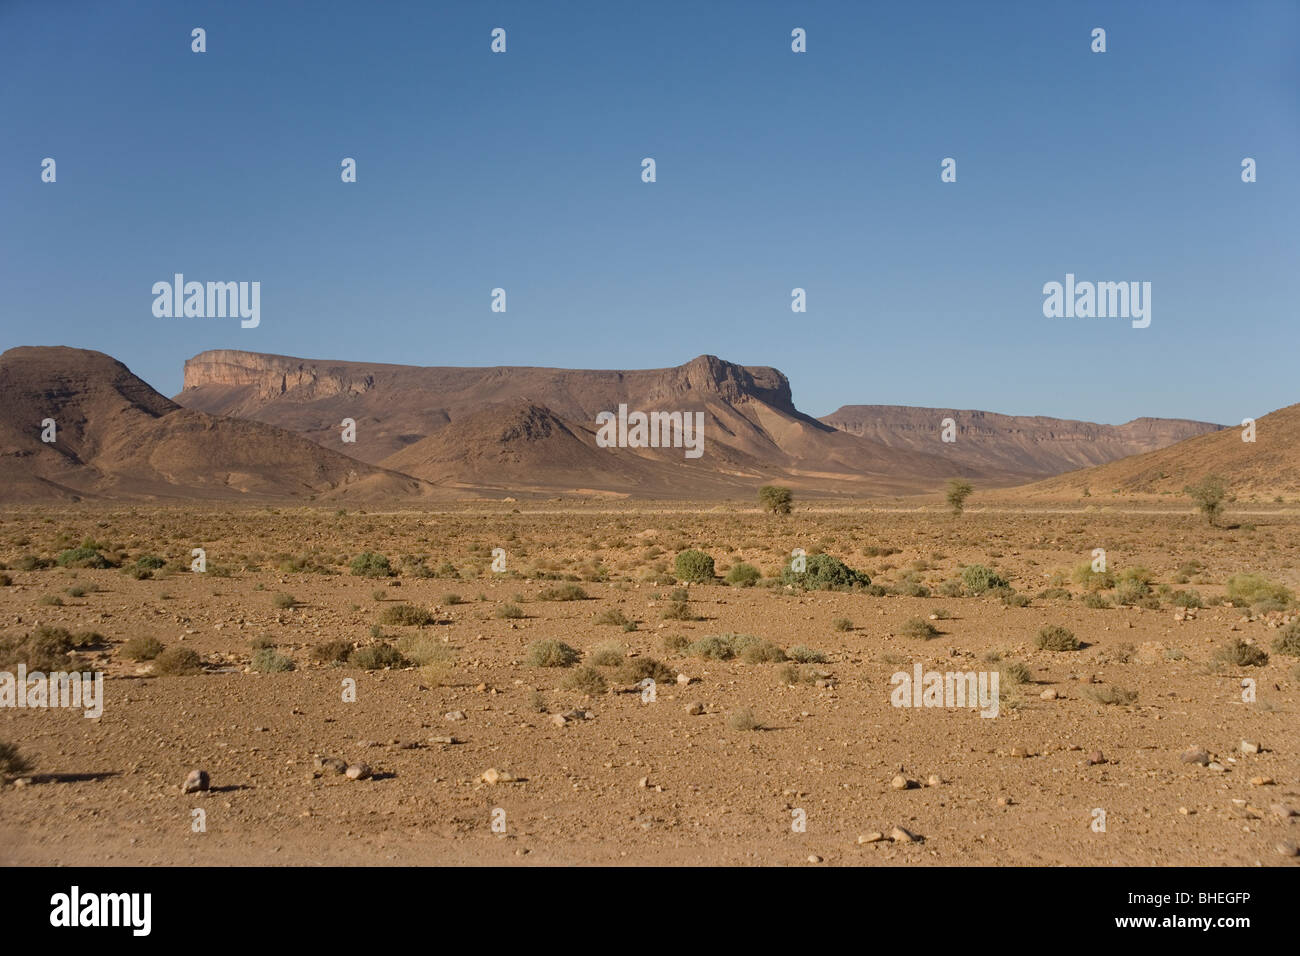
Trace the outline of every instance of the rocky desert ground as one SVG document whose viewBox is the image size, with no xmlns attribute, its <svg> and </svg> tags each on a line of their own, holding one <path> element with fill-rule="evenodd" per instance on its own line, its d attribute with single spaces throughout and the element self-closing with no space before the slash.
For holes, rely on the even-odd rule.
<svg viewBox="0 0 1300 956">
<path fill-rule="evenodd" d="M 102 716 L 67 708 L 0 708 L 0 740 L 9 745 L 0 797 L 0 862 L 8 864 L 523 864 L 665 863 L 813 865 L 1296 865 L 1300 801 L 1298 742 L 1300 514 L 1292 504 L 1231 511 L 1218 527 L 1175 505 L 1034 507 L 978 502 L 958 517 L 934 507 L 802 503 L 787 517 L 735 503 L 606 504 L 573 500 L 487 501 L 401 512 L 312 507 L 13 505 L 0 512 L 0 671 L 23 665 L 105 673 Z M 997 717 L 968 707 L 894 706 L 894 676 L 922 671 L 998 673 Z M 790 565 L 797 548 L 806 553 L 807 572 Z M 200 547 L 206 570 L 190 570 Z"/>
</svg>

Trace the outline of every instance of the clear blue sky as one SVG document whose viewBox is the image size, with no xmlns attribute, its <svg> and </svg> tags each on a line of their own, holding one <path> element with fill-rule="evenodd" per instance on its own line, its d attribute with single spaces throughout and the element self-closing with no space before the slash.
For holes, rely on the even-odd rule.
<svg viewBox="0 0 1300 956">
<path fill-rule="evenodd" d="M 704 352 L 785 371 L 802 410 L 822 415 L 847 402 L 939 405 L 1118 422 L 1144 414 L 1235 422 L 1300 400 L 1295 348 L 1300 310 L 1300 3 L 1202 2 L 612 3 L 48 2 L 0 0 L 0 345 L 65 344 L 110 352 L 167 395 L 179 391 L 183 359 L 209 347 L 428 365 L 518 364 L 627 369 L 676 365 Z M 262 325 L 246 331 L 233 319 L 155 319 L 150 286 L 178 271 L 190 279 L 261 281 Z M 1044 319 L 1042 285 L 1070 272 L 1082 279 L 1152 282 L 1152 326 L 1135 331 L 1125 319 Z M 791 314 L 790 289 L 807 289 L 809 313 Z M 958 183 L 940 183 L 940 159 L 957 158 Z M 489 312 L 490 289 L 507 289 L 508 313 Z M 340 183 L 342 157 L 358 160 L 358 183 Z M 1090 30 L 1106 28 L 1108 53 L 1090 53 Z M 791 28 L 807 29 L 808 53 L 790 52 Z M 508 53 L 492 55 L 489 32 L 508 30 Z M 190 52 L 192 27 L 207 29 L 208 53 Z M 1259 182 L 1241 183 L 1240 161 L 1256 158 Z M 58 183 L 40 182 L 40 161 L 56 158 Z M 658 161 L 658 183 L 640 182 L 644 156 Z"/>
</svg>

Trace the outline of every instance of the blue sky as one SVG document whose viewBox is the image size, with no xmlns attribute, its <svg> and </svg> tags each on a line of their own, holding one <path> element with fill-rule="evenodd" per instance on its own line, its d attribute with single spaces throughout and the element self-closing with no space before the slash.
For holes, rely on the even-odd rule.
<svg viewBox="0 0 1300 956">
<path fill-rule="evenodd" d="M 65 344 L 110 352 L 167 395 L 179 391 L 184 359 L 206 348 L 238 348 L 311 357 L 423 364 L 643 368 L 676 365 L 704 352 L 786 372 L 800 408 L 817 416 L 849 403 L 932 405 L 1121 422 L 1144 414 L 1235 422 L 1300 400 L 1295 345 L 1300 294 L 1300 2 L 1283 2 L 538 3 L 0 2 L 0 346 Z M 262 325 L 243 330 L 236 319 L 155 319 L 151 286 L 179 271 L 189 279 L 261 281 Z M 1152 325 L 1139 331 L 1123 319 L 1044 319 L 1042 286 L 1070 272 L 1082 280 L 1152 282 Z M 791 288 L 807 289 L 808 313 L 790 312 Z M 508 312 L 489 312 L 492 288 L 507 289 Z M 341 158 L 357 159 L 358 182 L 340 182 Z M 489 52 L 492 28 L 507 29 L 507 53 Z M 808 53 L 790 52 L 792 28 L 807 29 Z M 942 158 L 957 159 L 958 182 L 940 183 Z M 1090 52 L 1090 30 L 1107 29 L 1107 53 Z M 208 52 L 191 53 L 190 30 L 206 28 Z M 40 182 L 41 159 L 57 159 L 57 183 Z M 1259 182 L 1241 183 L 1240 161 L 1255 158 Z M 655 157 L 659 181 L 641 182 L 641 159 Z"/>
</svg>

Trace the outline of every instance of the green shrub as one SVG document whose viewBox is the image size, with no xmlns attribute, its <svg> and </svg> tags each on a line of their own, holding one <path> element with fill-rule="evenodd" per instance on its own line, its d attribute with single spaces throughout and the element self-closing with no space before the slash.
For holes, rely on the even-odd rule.
<svg viewBox="0 0 1300 956">
<path fill-rule="evenodd" d="M 188 648 L 173 646 L 163 650 L 154 658 L 153 667 L 154 674 L 165 675 L 185 675 L 199 672 L 202 667 L 202 660 L 196 652 Z"/>
<path fill-rule="evenodd" d="M 1293 600 L 1293 593 L 1281 584 L 1269 581 L 1261 575 L 1250 573 L 1232 575 L 1226 582 L 1226 597 L 1236 605 L 1251 604 L 1268 599 L 1288 603 Z"/>
<path fill-rule="evenodd" d="M 1174 607 L 1191 608 L 1201 608 L 1205 606 L 1199 593 L 1194 590 L 1181 590 L 1174 592 L 1171 596 L 1170 602 Z"/>
<path fill-rule="evenodd" d="M 1035 640 L 1035 645 L 1038 649 L 1054 651 L 1074 651 L 1080 649 L 1080 644 L 1073 632 L 1059 625 L 1049 625 L 1040 629 Z"/>
<path fill-rule="evenodd" d="M 348 659 L 348 664 L 368 670 L 375 670 L 385 668 L 398 668 L 404 666 L 406 662 L 401 653 L 393 646 L 385 642 L 367 645 L 352 650 Z"/>
<path fill-rule="evenodd" d="M 423 627 L 436 623 L 437 619 L 433 613 L 426 609 L 407 604 L 396 604 L 385 608 L 381 614 L 379 620 L 381 624 L 393 626 L 410 626 Z"/>
<path fill-rule="evenodd" d="M 392 577 L 395 573 L 388 558 L 381 554 L 367 551 L 356 556 L 350 563 L 350 568 L 352 575 L 372 578 L 387 577 Z"/>
<path fill-rule="evenodd" d="M 827 659 L 826 654 L 820 651 L 812 649 L 804 645 L 797 645 L 790 648 L 786 653 L 789 658 L 796 662 L 804 664 L 825 663 Z"/>
<path fill-rule="evenodd" d="M 62 567 L 96 569 L 114 568 L 118 566 L 116 562 L 100 553 L 99 546 L 84 543 L 81 547 L 64 551 L 57 557 L 57 564 Z"/>
<path fill-rule="evenodd" d="M 915 639 L 928 640 L 940 635 L 940 631 L 928 621 L 919 617 L 912 617 L 902 625 L 900 630 L 903 636 Z"/>
<path fill-rule="evenodd" d="M 625 652 L 621 644 L 607 643 L 594 648 L 588 655 L 588 660 L 592 665 L 610 667 L 617 666 L 623 663 Z"/>
<path fill-rule="evenodd" d="M 259 673 L 275 673 L 291 671 L 296 667 L 291 658 L 280 654 L 272 647 L 264 647 L 257 650 L 252 657 L 251 666 L 252 670 Z"/>
<path fill-rule="evenodd" d="M 693 583 L 705 583 L 710 582 L 714 579 L 715 569 L 713 558 L 704 552 L 694 549 L 690 549 L 677 554 L 675 561 L 675 569 L 677 580 Z"/>
<path fill-rule="evenodd" d="M 986 592 L 994 589 L 1009 587 L 1009 582 L 991 569 L 981 564 L 976 564 L 965 567 L 962 571 L 962 583 L 965 591 L 975 596 L 982 595 Z"/>
<path fill-rule="evenodd" d="M 567 667 L 577 662 L 581 655 L 577 650 L 562 641 L 548 639 L 534 642 L 530 645 L 527 651 L 526 660 L 529 665 L 535 667 Z"/>
<path fill-rule="evenodd" d="M 1115 586 L 1116 580 L 1115 575 L 1111 570 L 1101 571 L 1094 571 L 1091 563 L 1085 562 L 1073 568 L 1072 577 L 1074 582 L 1093 592 L 1110 589 Z"/>
<path fill-rule="evenodd" d="M 751 587 L 761 579 L 762 575 L 758 568 L 745 562 L 739 562 L 730 568 L 725 577 L 726 584 L 737 587 Z"/>
<path fill-rule="evenodd" d="M 140 662 L 155 660 L 164 649 L 163 645 L 156 637 L 139 635 L 130 639 L 122 645 L 121 654 L 131 660 Z"/>
<path fill-rule="evenodd" d="M 770 485 L 765 485 L 759 489 L 758 498 L 762 508 L 775 514 L 790 514 L 792 507 L 793 495 L 790 489 L 786 487 Z"/>
<path fill-rule="evenodd" d="M 726 636 L 711 635 L 699 638 L 688 646 L 687 651 L 692 656 L 718 660 L 729 660 L 735 655 L 731 642 Z"/>
<path fill-rule="evenodd" d="M 567 689 L 594 696 L 603 693 L 607 690 L 607 684 L 605 678 L 595 667 L 585 665 L 575 669 L 566 677 L 563 686 Z"/>
<path fill-rule="evenodd" d="M 782 570 L 781 584 L 801 587 L 807 590 L 846 590 L 856 587 L 864 587 L 872 583 L 868 575 L 848 567 L 843 561 L 828 554 L 822 553 L 805 556 L 806 570 L 801 572 L 792 571 L 794 559 Z"/>
<path fill-rule="evenodd" d="M 575 584 L 567 584 L 560 586 L 543 590 L 539 595 L 539 600 L 560 602 L 582 600 L 588 599 L 588 595 L 582 588 Z"/>
</svg>

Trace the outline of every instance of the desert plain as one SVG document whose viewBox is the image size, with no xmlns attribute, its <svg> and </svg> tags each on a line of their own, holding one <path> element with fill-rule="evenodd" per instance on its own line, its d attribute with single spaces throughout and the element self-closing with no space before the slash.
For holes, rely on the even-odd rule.
<svg viewBox="0 0 1300 956">
<path fill-rule="evenodd" d="M 19 754 L 0 786 L 0 864 L 213 864 L 1296 865 L 1300 796 L 1295 592 L 1300 583 L 1300 512 L 1292 505 L 1239 505 L 1212 527 L 1184 502 L 1042 505 L 976 496 L 958 516 L 937 502 L 798 502 L 792 515 L 766 514 L 747 501 L 480 500 L 417 510 L 299 506 L 12 505 L 0 513 L 0 671 L 39 645 L 75 670 L 105 673 L 102 716 L 71 709 L 0 707 L 0 738 Z M 922 670 L 999 673 L 997 717 L 966 707 L 895 707 L 891 677 Z M 833 557 L 871 580 L 842 590 L 812 589 L 782 580 L 796 551 Z M 715 561 L 707 581 L 681 580 L 676 556 L 697 549 Z M 181 783 L 199 769 L 209 787 L 186 793 Z M 204 549 L 205 571 L 191 570 L 194 548 Z"/>
</svg>

